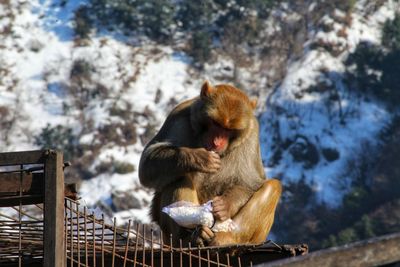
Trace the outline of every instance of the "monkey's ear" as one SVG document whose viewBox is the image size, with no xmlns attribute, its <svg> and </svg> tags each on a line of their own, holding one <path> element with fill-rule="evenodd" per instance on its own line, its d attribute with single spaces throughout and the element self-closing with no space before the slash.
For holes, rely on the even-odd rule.
<svg viewBox="0 0 400 267">
<path fill-rule="evenodd" d="M 250 100 L 250 104 L 253 110 L 256 108 L 258 100 L 258 98 L 251 98 Z"/>
<path fill-rule="evenodd" d="M 201 98 L 205 98 L 209 97 L 211 93 L 214 89 L 208 81 L 206 80 L 202 86 L 201 90 L 200 95 Z"/>
</svg>

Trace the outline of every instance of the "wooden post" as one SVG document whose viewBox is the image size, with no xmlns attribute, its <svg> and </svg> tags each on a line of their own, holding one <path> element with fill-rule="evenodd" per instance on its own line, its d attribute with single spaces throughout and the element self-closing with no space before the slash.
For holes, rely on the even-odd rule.
<svg viewBox="0 0 400 267">
<path fill-rule="evenodd" d="M 45 177 L 44 182 L 45 190 L 44 213 L 44 262 L 43 266 L 48 267 L 65 267 L 66 260 L 64 256 L 65 245 L 64 242 L 64 185 L 63 162 L 63 154 L 57 151 L 49 150 L 45 152 Z"/>
</svg>

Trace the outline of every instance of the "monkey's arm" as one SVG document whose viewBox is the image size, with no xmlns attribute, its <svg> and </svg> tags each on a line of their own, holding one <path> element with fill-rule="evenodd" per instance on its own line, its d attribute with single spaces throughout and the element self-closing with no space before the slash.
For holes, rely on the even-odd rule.
<svg viewBox="0 0 400 267">
<path fill-rule="evenodd" d="M 142 155 L 139 166 L 139 176 L 140 180 L 143 185 L 157 190 L 161 190 L 165 186 L 179 179 L 186 174 L 195 171 L 212 173 L 217 171 L 220 167 L 220 159 L 218 154 L 210 152 L 203 148 L 199 148 L 179 147 L 167 142 L 159 142 L 150 145 L 145 149 Z"/>
<path fill-rule="evenodd" d="M 144 186 L 156 189 L 160 189 L 177 179 L 183 170 L 180 170 L 175 166 L 178 161 L 179 155 L 179 148 L 169 143 L 165 142 L 158 142 L 160 143 L 151 144 L 145 148 L 142 154 L 139 165 L 139 177 L 140 181 Z"/>
<path fill-rule="evenodd" d="M 191 172 L 203 172 L 212 173 L 217 171 L 220 167 L 220 158 L 218 154 L 208 151 L 204 148 L 195 148 L 198 137 L 193 131 L 190 119 L 190 106 L 194 100 L 189 100 L 177 106 L 167 118 L 160 130 L 145 148 L 142 154 L 139 166 L 139 176 L 141 183 L 145 186 L 161 191 L 163 187 L 177 180 Z"/>
<path fill-rule="evenodd" d="M 189 119 L 189 115 L 179 109 L 179 106 L 170 113 L 157 134 L 146 146 L 141 156 L 139 167 L 139 177 L 140 181 L 143 185 L 157 190 L 161 190 L 166 185 L 179 179 L 187 170 L 186 166 L 184 166 L 185 158 L 184 153 L 181 153 L 182 149 L 185 145 L 184 143 L 187 138 L 186 136 L 188 131 L 190 131 Z"/>
</svg>

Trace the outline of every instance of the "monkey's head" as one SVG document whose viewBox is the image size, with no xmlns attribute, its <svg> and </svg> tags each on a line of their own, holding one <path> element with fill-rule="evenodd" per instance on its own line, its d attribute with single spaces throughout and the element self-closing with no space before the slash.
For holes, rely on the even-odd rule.
<svg viewBox="0 0 400 267">
<path fill-rule="evenodd" d="M 196 127 L 200 129 L 201 133 L 201 143 L 207 150 L 214 151 L 219 154 L 223 155 L 244 139 L 246 138 L 247 133 L 251 127 L 252 119 L 254 117 L 253 112 L 256 106 L 256 100 L 250 100 L 247 95 L 238 89 L 232 86 L 223 84 L 212 87 L 207 81 L 202 86 L 199 100 L 200 106 L 198 113 L 193 116 L 192 123 L 199 123 Z"/>
</svg>

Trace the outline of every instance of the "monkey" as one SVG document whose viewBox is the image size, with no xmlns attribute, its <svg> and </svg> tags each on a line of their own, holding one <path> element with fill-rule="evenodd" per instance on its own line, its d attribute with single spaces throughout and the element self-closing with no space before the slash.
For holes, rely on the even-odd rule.
<svg viewBox="0 0 400 267">
<path fill-rule="evenodd" d="M 213 86 L 207 81 L 201 87 L 199 96 L 185 101 L 177 105 L 167 117 L 160 130 L 144 148 L 139 164 L 139 180 L 143 186 L 155 189 L 150 212 L 152 219 L 160 226 L 166 242 L 172 234 L 174 246 L 179 245 L 179 240 L 200 245 L 258 244 L 265 241 L 273 223 L 276 208 L 282 192 L 281 183 L 276 179 L 266 179 L 261 158 L 259 139 L 259 124 L 253 113 L 258 100 L 252 100 L 243 92 L 232 85 L 224 84 Z M 215 219 L 220 222 L 230 218 L 236 223 L 238 229 L 231 232 L 214 232 L 206 226 L 199 226 L 195 232 L 179 226 L 167 215 L 161 212 L 162 208 L 172 203 L 183 200 L 199 204 L 212 200 L 212 212 Z"/>
</svg>

